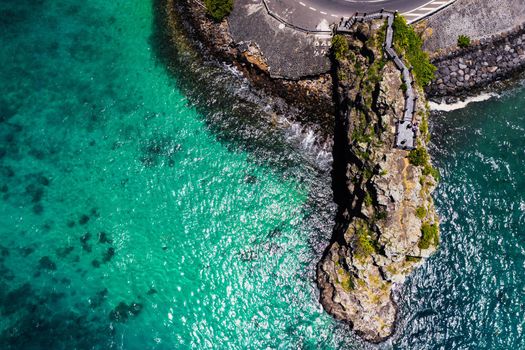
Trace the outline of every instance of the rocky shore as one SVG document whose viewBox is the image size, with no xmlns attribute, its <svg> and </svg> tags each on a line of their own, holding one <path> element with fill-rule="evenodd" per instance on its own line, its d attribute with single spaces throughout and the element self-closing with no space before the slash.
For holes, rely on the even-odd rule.
<svg viewBox="0 0 525 350">
<path fill-rule="evenodd" d="M 203 4 L 197 0 L 157 0 L 157 7 L 166 14 L 165 24 L 168 28 L 182 22 L 185 32 L 194 39 L 194 47 L 203 56 L 212 58 L 233 66 L 249 79 L 252 86 L 268 95 L 281 99 L 289 106 L 294 109 L 293 117 L 302 123 L 321 133 L 325 136 L 333 134 L 333 107 L 331 75 L 325 72 L 293 79 L 274 78 L 270 75 L 268 61 L 255 41 L 237 41 L 232 37 L 229 20 L 224 20 L 220 23 L 216 23 L 207 15 Z M 246 14 L 234 11 L 233 15 L 241 17 Z M 278 112 L 289 115 L 285 107 Z"/>
<path fill-rule="evenodd" d="M 417 88 L 416 119 L 420 129 L 417 141 L 417 150 L 424 161 L 411 161 L 409 151 L 393 148 L 396 130 L 395 122 L 402 118 L 405 107 L 402 76 L 393 63 L 386 60 L 382 51 L 381 20 L 361 25 L 353 36 L 348 38 L 350 50 L 344 59 L 330 59 L 331 71 L 314 78 L 286 79 L 272 77 L 268 58 L 256 41 L 235 41 L 231 34 L 231 24 L 239 30 L 243 21 L 236 17 L 216 24 L 208 18 L 204 8 L 194 0 L 163 0 L 163 4 L 169 23 L 180 20 L 188 24 L 187 32 L 198 39 L 202 53 L 233 65 L 248 78 L 253 86 L 275 96 L 279 96 L 292 105 L 303 109 L 314 118 L 306 121 L 315 123 L 334 137 L 332 184 L 335 201 L 339 208 L 332 239 L 317 267 L 317 280 L 320 290 L 320 300 L 326 310 L 338 319 L 348 322 L 364 340 L 380 343 L 394 332 L 396 318 L 395 289 L 401 287 L 405 278 L 433 252 L 438 243 L 438 222 L 431 195 L 436 183 L 431 170 L 430 159 L 426 150 L 428 139 L 428 111 L 422 89 Z M 234 10 L 233 16 L 240 16 L 242 11 Z"/>
<path fill-rule="evenodd" d="M 334 137 L 332 181 L 334 201 L 339 206 L 332 237 L 317 267 L 317 281 L 320 292 L 320 301 L 326 310 L 336 318 L 349 323 L 364 340 L 377 343 L 389 338 L 395 332 L 397 309 L 396 300 L 407 276 L 434 252 L 439 242 L 439 224 L 431 194 L 436 185 L 436 176 L 426 150 L 429 139 L 428 124 L 429 112 L 423 89 L 417 87 L 416 120 L 419 130 L 416 142 L 417 148 L 411 152 L 393 148 L 396 130 L 395 123 L 403 115 L 405 95 L 400 73 L 393 63 L 385 60 L 378 36 L 382 27 L 381 21 L 360 25 L 354 34 L 346 37 L 349 50 L 342 57 L 327 59 L 327 44 L 312 37 L 294 33 L 283 26 L 273 24 L 258 2 L 238 1 L 229 19 L 214 23 L 206 14 L 205 7 L 197 0 L 156 0 L 165 11 L 167 28 L 178 20 L 184 22 L 187 35 L 196 38 L 195 45 L 203 56 L 209 56 L 236 67 L 250 82 L 250 86 L 277 97 L 301 111 L 299 119 Z M 418 26 L 418 30 L 427 41 L 426 50 L 433 52 L 432 61 L 437 66 L 436 79 L 426 90 L 428 97 L 455 99 L 471 92 L 481 90 L 491 83 L 511 76 L 525 68 L 525 25 L 519 25 L 510 31 L 474 39 L 468 48 L 443 48 L 454 44 L 460 32 L 454 31 L 454 39 L 435 28 L 445 27 L 459 12 L 450 8 Z M 476 5 L 474 0 L 458 0 L 454 6 L 465 6 L 464 15 L 473 14 Z M 290 61 L 300 51 L 302 58 L 309 57 L 308 50 L 313 49 L 314 59 L 303 63 Z M 476 25 L 481 27 L 488 14 L 480 14 Z M 511 9 L 520 0 L 505 0 Z M 281 47 L 275 41 L 288 39 L 288 44 Z M 496 0 L 489 0 L 489 6 L 497 6 Z M 302 49 L 294 50 L 294 41 Z"/>
<path fill-rule="evenodd" d="M 437 182 L 429 172 L 431 166 L 426 150 L 426 143 L 429 138 L 427 124 L 428 113 L 423 92 L 418 88 L 417 108 L 419 112 L 416 118 L 420 126 L 417 151 L 408 151 L 392 148 L 395 137 L 395 122 L 403 115 L 404 103 L 401 75 L 392 61 L 386 61 L 382 53 L 381 42 L 378 38 L 382 24 L 380 20 L 369 24 L 361 24 L 353 36 L 347 36 L 349 51 L 334 60 L 333 73 L 335 102 L 337 107 L 334 143 L 333 189 L 339 211 L 332 241 L 318 267 L 318 284 L 321 292 L 320 301 L 328 312 L 338 319 L 349 322 L 357 333 L 367 341 L 380 342 L 389 337 L 395 329 L 396 311 L 394 290 L 401 287 L 406 277 L 434 251 L 438 243 L 438 221 L 431 194 Z M 411 158 L 412 152 L 422 152 L 424 161 L 416 162 Z"/>
<path fill-rule="evenodd" d="M 492 36 L 488 38 L 473 41 L 469 47 L 465 48 L 453 47 L 434 54 L 433 63 L 437 68 L 435 81 L 425 90 L 429 97 L 434 99 L 444 97 L 448 101 L 452 101 L 456 98 L 484 90 L 493 83 L 512 77 L 525 69 L 525 22 L 511 31 Z"/>
</svg>

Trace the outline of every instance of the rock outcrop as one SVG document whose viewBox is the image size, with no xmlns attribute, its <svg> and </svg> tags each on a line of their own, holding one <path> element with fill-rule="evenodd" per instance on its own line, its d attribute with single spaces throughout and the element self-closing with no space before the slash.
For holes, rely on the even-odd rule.
<svg viewBox="0 0 525 350">
<path fill-rule="evenodd" d="M 418 265 L 435 250 L 438 243 L 438 220 L 430 194 L 436 185 L 435 172 L 431 166 L 426 147 L 428 136 L 427 118 L 428 112 L 423 92 L 418 87 L 417 118 L 420 130 L 417 141 L 419 148 L 410 152 L 393 148 L 395 136 L 395 122 L 403 116 L 404 99 L 401 75 L 393 63 L 385 59 L 382 50 L 380 37 L 382 21 L 359 25 L 353 37 L 346 37 L 350 48 L 334 55 L 333 79 L 336 116 L 333 180 L 334 195 L 339 208 L 338 216 L 332 240 L 318 266 L 318 284 L 320 288 L 320 300 L 326 310 L 338 319 L 348 321 L 363 339 L 373 342 L 380 342 L 392 334 L 395 326 L 396 308 L 393 292 Z"/>
</svg>

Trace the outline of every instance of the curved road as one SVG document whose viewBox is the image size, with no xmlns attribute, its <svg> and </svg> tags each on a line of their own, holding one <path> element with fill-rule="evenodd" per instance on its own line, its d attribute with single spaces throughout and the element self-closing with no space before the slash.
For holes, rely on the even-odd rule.
<svg viewBox="0 0 525 350">
<path fill-rule="evenodd" d="M 456 0 L 266 0 L 269 9 L 287 22 L 307 30 L 324 29 L 328 29 L 328 25 L 335 22 L 338 22 L 341 17 L 349 17 L 353 15 L 357 12 L 361 13 L 365 12 L 369 13 L 378 11 L 382 9 L 393 11 L 398 11 L 406 17 L 409 22 L 416 20 L 450 4 Z"/>
</svg>

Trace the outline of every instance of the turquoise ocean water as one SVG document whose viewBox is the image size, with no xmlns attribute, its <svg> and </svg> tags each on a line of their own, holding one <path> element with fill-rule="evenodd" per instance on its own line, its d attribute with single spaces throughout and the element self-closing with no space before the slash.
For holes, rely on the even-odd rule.
<svg viewBox="0 0 525 350">
<path fill-rule="evenodd" d="M 7 0 L 0 3 L 2 42 L 0 80 L 0 349 L 341 349 L 366 347 L 324 312 L 317 300 L 314 266 L 330 236 L 334 211 L 326 155 L 312 146 L 312 134 L 275 126 L 264 118 L 270 111 L 236 74 L 205 65 L 193 74 L 183 72 L 196 69 L 183 59 L 177 60 L 179 75 L 168 74 L 155 46 L 153 6 L 150 1 Z M 443 220 L 442 249 L 411 278 L 400 299 L 401 320 L 397 334 L 384 348 L 420 349 L 525 348 L 523 333 L 525 306 L 525 230 L 524 133 L 525 123 L 525 90 L 517 89 L 499 99 L 433 118 L 433 154 L 444 178 L 434 196 Z M 238 104 L 229 97 L 237 94 L 250 101 Z M 212 81 L 216 89 L 206 91 L 205 83 Z"/>
</svg>

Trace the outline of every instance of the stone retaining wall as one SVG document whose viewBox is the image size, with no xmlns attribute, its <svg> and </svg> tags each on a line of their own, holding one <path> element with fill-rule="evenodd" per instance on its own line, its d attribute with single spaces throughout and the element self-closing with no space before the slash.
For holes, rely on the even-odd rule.
<svg viewBox="0 0 525 350">
<path fill-rule="evenodd" d="M 474 91 L 480 91 L 489 84 L 509 77 L 525 68 L 525 23 L 509 32 L 479 40 L 473 41 L 470 47 L 463 49 L 457 48 L 446 50 L 433 58 L 432 62 L 438 68 L 434 82 L 426 89 L 429 97 L 461 96 Z"/>
</svg>

